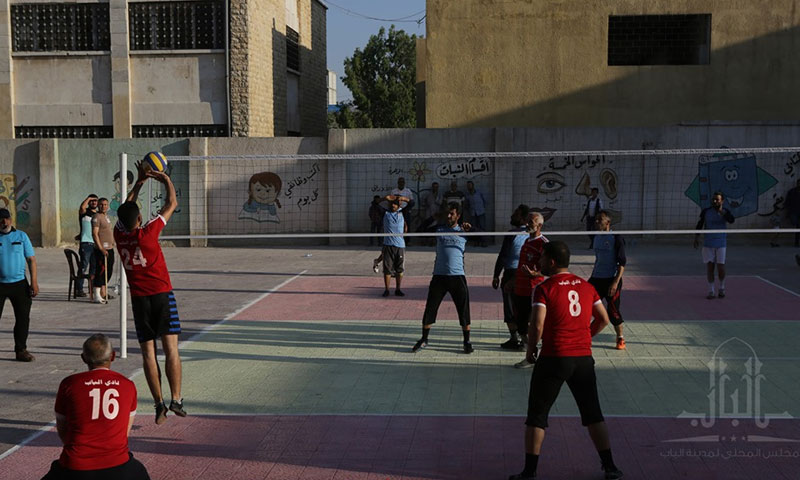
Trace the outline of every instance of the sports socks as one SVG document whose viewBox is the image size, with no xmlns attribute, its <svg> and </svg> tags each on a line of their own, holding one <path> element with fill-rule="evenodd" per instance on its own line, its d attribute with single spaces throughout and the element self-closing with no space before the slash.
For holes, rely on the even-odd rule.
<svg viewBox="0 0 800 480">
<path fill-rule="evenodd" d="M 524 469 L 522 473 L 526 475 L 532 475 L 536 473 L 538 467 L 538 463 L 539 455 L 525 453 L 525 465 Z"/>
<path fill-rule="evenodd" d="M 430 330 L 429 328 L 423 328 L 422 331 L 422 340 L 426 342 L 427 342 Z"/>
<path fill-rule="evenodd" d="M 719 285 L 720 290 L 724 290 L 725 288 L 725 280 L 720 278 Z"/>
<path fill-rule="evenodd" d="M 610 449 L 606 449 L 608 450 L 598 451 L 599 456 L 600 456 L 603 469 L 616 469 L 613 459 L 612 454 Z"/>
</svg>

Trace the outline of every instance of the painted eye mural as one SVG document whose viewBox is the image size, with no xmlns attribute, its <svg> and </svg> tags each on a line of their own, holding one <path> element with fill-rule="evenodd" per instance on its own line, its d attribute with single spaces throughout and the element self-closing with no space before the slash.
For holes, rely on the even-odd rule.
<svg viewBox="0 0 800 480">
<path fill-rule="evenodd" d="M 552 172 L 545 172 L 537 176 L 537 192 L 544 194 L 553 194 L 563 189 L 566 185 L 565 179 L 562 175 Z"/>
</svg>

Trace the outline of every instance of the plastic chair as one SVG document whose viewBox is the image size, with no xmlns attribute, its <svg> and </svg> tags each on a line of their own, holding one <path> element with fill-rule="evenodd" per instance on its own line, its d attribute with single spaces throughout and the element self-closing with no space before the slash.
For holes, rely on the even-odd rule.
<svg viewBox="0 0 800 480">
<path fill-rule="evenodd" d="M 65 249 L 64 251 L 69 267 L 69 278 L 68 301 L 70 301 L 72 297 L 75 297 L 75 292 L 72 288 L 77 285 L 77 279 L 90 279 L 90 275 L 80 272 L 80 261 L 78 253 L 71 249 Z"/>
</svg>

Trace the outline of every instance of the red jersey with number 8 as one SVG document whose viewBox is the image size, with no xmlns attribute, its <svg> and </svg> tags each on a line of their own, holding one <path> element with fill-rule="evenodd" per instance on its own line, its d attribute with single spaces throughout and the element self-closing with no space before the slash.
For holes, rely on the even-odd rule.
<svg viewBox="0 0 800 480">
<path fill-rule="evenodd" d="M 63 439 L 64 445 L 59 461 L 63 467 L 72 470 L 96 470 L 109 468 L 124 464 L 129 460 L 128 437 L 127 433 L 130 417 L 135 414 L 137 406 L 137 395 L 134 383 L 119 373 L 103 368 L 99 368 L 69 376 L 62 381 L 59 387 L 55 404 L 55 413 L 64 418 L 66 435 Z"/>
<path fill-rule="evenodd" d="M 161 215 L 151 220 L 143 227 L 129 233 L 119 221 L 114 229 L 114 237 L 117 249 L 129 283 L 132 296 L 148 296 L 163 293 L 170 292 L 172 288 L 168 270 L 159 242 L 159 236 L 167 221 Z"/>
<path fill-rule="evenodd" d="M 546 313 L 542 337 L 542 345 L 541 356 L 561 357 L 580 356 L 591 356 L 591 339 L 590 324 L 592 320 L 594 303 L 602 301 L 593 286 L 586 281 L 569 272 L 563 272 L 552 276 L 537 286 L 533 294 L 533 307 L 542 306 L 546 307 Z"/>
</svg>

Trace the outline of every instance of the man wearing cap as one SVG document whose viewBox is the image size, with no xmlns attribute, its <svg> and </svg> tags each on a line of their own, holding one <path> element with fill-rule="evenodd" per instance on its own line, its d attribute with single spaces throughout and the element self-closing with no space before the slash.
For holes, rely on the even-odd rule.
<svg viewBox="0 0 800 480">
<path fill-rule="evenodd" d="M 34 357 L 28 352 L 26 343 L 29 329 L 29 316 L 33 299 L 39 292 L 37 268 L 33 247 L 26 233 L 15 229 L 12 225 L 10 212 L 3 207 L 0 211 L 0 318 L 7 298 L 11 301 L 15 317 L 14 335 L 16 360 L 26 362 L 34 361 Z M 30 285 L 26 278 L 25 269 L 26 262 L 30 272 Z"/>
</svg>

